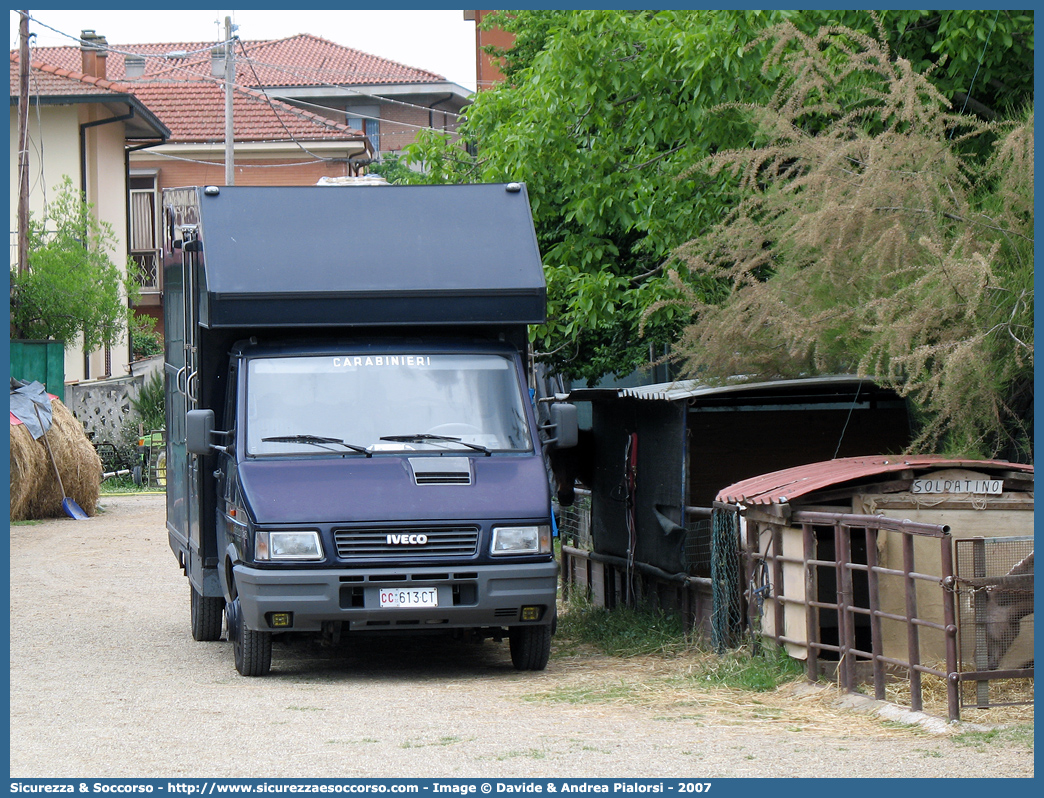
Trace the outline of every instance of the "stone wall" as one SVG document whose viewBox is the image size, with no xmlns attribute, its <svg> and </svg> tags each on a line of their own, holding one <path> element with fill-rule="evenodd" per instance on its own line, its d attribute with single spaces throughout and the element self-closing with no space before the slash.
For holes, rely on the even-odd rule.
<svg viewBox="0 0 1044 798">
<path fill-rule="evenodd" d="M 132 364 L 133 374 L 129 376 L 69 384 L 65 385 L 65 404 L 83 426 L 90 439 L 95 443 L 119 443 L 122 431 L 128 421 L 136 417 L 132 402 L 138 395 L 145 381 L 153 371 L 162 369 L 163 363 L 162 355 Z"/>
<path fill-rule="evenodd" d="M 135 413 L 131 404 L 140 391 L 144 381 L 143 376 L 129 376 L 120 378 L 85 382 L 66 385 L 66 395 L 65 404 L 82 424 L 89 438 L 96 443 L 118 443 L 121 431 L 126 423 Z"/>
</svg>

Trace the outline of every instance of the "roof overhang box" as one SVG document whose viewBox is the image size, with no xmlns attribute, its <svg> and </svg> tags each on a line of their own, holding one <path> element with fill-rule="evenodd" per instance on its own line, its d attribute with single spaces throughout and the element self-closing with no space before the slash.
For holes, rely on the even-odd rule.
<svg viewBox="0 0 1044 798">
<path fill-rule="evenodd" d="M 370 326 L 515 326 L 542 323 L 546 316 L 546 286 L 525 186 L 518 183 L 456 186 L 308 187 L 220 187 L 181 189 L 198 207 L 198 229 L 202 258 L 200 325 L 209 328 L 265 327 L 272 328 Z"/>
</svg>

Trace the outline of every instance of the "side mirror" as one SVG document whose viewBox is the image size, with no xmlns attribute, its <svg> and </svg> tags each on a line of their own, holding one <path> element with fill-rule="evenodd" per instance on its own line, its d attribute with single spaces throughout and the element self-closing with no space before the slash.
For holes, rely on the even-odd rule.
<svg viewBox="0 0 1044 798">
<path fill-rule="evenodd" d="M 214 428 L 214 411 L 210 409 L 189 410 L 186 415 L 186 446 L 189 454 L 206 455 L 210 453 L 212 448 L 210 441 Z"/>
<path fill-rule="evenodd" d="M 577 409 L 575 405 L 566 403 L 553 403 L 550 408 L 550 421 L 549 428 L 554 430 L 555 436 L 547 441 L 548 445 L 558 449 L 566 449 L 575 447 L 578 442 L 578 426 Z"/>
</svg>

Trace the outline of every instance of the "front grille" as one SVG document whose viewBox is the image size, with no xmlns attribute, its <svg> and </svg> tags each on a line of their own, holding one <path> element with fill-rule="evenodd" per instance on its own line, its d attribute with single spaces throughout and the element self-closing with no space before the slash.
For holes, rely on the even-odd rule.
<svg viewBox="0 0 1044 798">
<path fill-rule="evenodd" d="M 341 559 L 410 559 L 455 556 L 473 556 L 478 549 L 479 527 L 436 527 L 428 528 L 341 529 L 333 531 L 338 555 Z"/>
</svg>

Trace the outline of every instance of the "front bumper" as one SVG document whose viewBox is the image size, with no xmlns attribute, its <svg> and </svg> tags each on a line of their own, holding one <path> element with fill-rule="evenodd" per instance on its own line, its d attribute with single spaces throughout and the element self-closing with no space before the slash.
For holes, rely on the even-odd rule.
<svg viewBox="0 0 1044 798">
<path fill-rule="evenodd" d="M 348 631 L 401 631 L 547 624 L 552 622 L 557 592 L 558 566 L 554 561 L 534 563 L 447 567 L 311 570 L 259 569 L 240 564 L 233 568 L 243 621 L 249 629 L 268 631 L 319 631 L 324 622 L 341 622 Z M 437 588 L 438 606 L 418 608 L 380 608 L 378 595 L 381 588 Z M 522 620 L 521 607 L 542 607 L 537 620 Z M 273 618 L 289 613 L 290 625 L 275 626 Z"/>
</svg>

